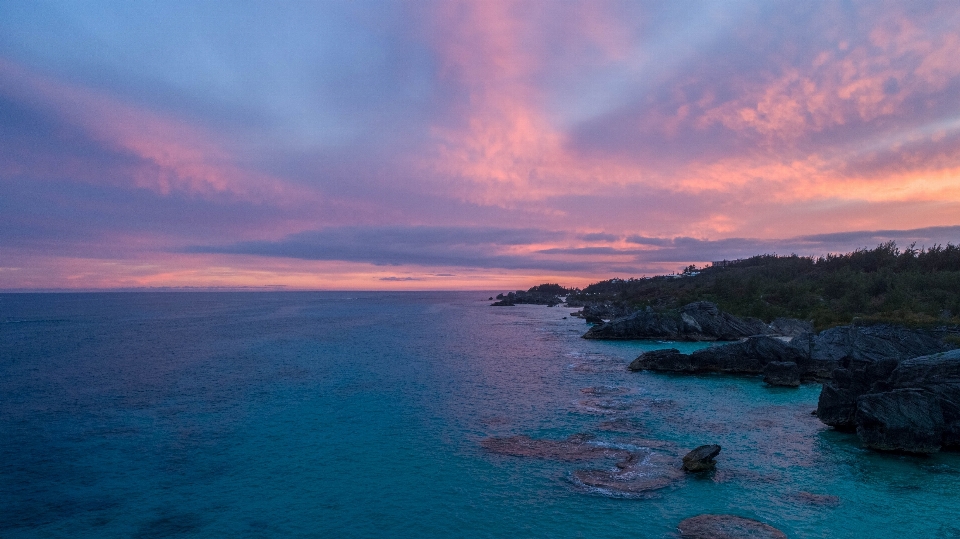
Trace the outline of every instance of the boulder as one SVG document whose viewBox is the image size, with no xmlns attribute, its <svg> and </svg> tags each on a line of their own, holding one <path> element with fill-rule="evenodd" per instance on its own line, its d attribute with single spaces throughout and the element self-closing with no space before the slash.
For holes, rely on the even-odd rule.
<svg viewBox="0 0 960 539">
<path fill-rule="evenodd" d="M 721 446 L 714 444 L 710 445 L 704 445 L 696 448 L 683 457 L 683 468 L 689 472 L 698 472 L 713 469 L 717 463 L 713 460 L 721 452 Z"/>
<path fill-rule="evenodd" d="M 799 387 L 800 383 L 800 370 L 796 362 L 771 361 L 765 366 L 763 371 L 764 377 L 763 379 L 765 383 L 775 386 L 794 387 Z"/>
<path fill-rule="evenodd" d="M 733 515 L 719 515 L 705 514 L 683 520 L 678 524 L 678 530 L 682 539 L 786 539 L 786 535 L 781 531 L 773 527 L 758 521 Z"/>
</svg>

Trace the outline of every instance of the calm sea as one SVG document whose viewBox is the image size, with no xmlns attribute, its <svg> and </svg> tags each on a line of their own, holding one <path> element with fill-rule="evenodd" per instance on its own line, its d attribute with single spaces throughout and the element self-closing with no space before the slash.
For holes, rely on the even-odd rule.
<svg viewBox="0 0 960 539">
<path fill-rule="evenodd" d="M 485 293 L 94 293 L 88 294 L 0 294 L 0 538 L 64 537 L 520 537 L 669 538 L 680 519 L 703 513 L 732 513 L 772 523 L 793 538 L 960 538 L 960 454 L 941 454 L 923 459 L 861 451 L 854 437 L 829 431 L 812 416 L 820 386 L 769 389 L 756 377 L 686 377 L 627 372 L 624 366 L 642 350 L 664 347 L 665 343 L 611 343 L 579 339 L 588 326 L 561 307 L 489 308 Z M 487 437 L 521 435 L 558 441 L 578 432 L 596 435 L 590 444 L 635 448 L 650 440 L 689 448 L 713 442 L 723 445 L 716 473 L 685 479 L 650 498 L 634 498 L 584 487 L 573 477 L 576 469 L 611 467 L 613 462 L 571 462 L 490 454 L 480 444 Z"/>
</svg>

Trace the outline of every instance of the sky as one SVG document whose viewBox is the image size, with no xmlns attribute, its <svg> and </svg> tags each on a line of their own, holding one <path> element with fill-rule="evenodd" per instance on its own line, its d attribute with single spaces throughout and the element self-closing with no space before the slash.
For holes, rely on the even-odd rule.
<svg viewBox="0 0 960 539">
<path fill-rule="evenodd" d="M 512 290 L 550 281 L 577 287 L 608 278 L 666 274 L 686 266 L 765 253 L 815 255 L 848 251 L 895 239 L 900 246 L 960 243 L 960 4 L 952 1 L 628 1 L 280 1 L 62 1 L 0 0 L 0 290 L 163 287 L 266 287 L 333 290 Z"/>
</svg>

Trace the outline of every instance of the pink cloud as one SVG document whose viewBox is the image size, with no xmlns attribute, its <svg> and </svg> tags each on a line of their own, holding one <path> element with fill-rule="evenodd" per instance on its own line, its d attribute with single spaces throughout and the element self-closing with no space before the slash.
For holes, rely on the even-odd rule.
<svg viewBox="0 0 960 539">
<path fill-rule="evenodd" d="M 83 181 L 115 184 L 150 190 L 163 195 L 179 192 L 202 197 L 227 196 L 243 200 L 281 204 L 292 204 L 315 198 L 315 194 L 275 177 L 240 166 L 240 159 L 211 133 L 186 121 L 143 108 L 89 89 L 61 82 L 29 71 L 0 57 L 0 77 L 9 93 L 22 102 L 53 113 L 60 121 L 65 121 L 110 151 L 135 156 L 137 160 L 118 165 L 111 170 L 105 170 L 82 159 L 64 162 L 42 158 L 24 165 L 13 162 L 3 163 L 8 174 L 23 172 L 27 167 L 33 175 L 57 173 Z"/>
</svg>

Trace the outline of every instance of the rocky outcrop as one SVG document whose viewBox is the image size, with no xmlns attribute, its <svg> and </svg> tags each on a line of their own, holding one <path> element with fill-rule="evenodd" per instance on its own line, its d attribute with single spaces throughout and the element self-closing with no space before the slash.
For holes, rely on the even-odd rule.
<svg viewBox="0 0 960 539">
<path fill-rule="evenodd" d="M 610 320 L 627 316 L 637 310 L 626 305 L 617 303 L 606 302 L 604 303 L 591 303 L 582 305 L 582 310 L 571 313 L 571 315 L 583 318 L 589 323 L 603 323 L 604 320 Z M 571 306 L 580 306 L 578 305 L 568 304 Z"/>
<path fill-rule="evenodd" d="M 825 366 L 831 363 L 837 366 L 831 374 L 831 381 L 823 386 L 818 407 L 818 416 L 823 422 L 836 428 L 853 430 L 856 426 L 855 422 L 856 402 L 860 396 L 875 391 L 874 384 L 885 381 L 903 360 L 937 353 L 945 350 L 945 346 L 937 333 L 888 325 L 867 326 L 843 326 L 824 331 L 810 342 L 811 360 L 820 362 Z"/>
<path fill-rule="evenodd" d="M 771 362 L 791 362 L 798 363 L 803 361 L 803 351 L 782 340 L 773 337 L 760 335 L 747 338 L 739 342 L 702 349 L 691 354 L 691 361 L 700 366 L 705 371 L 739 374 L 759 374 L 763 372 L 767 364 Z"/>
<path fill-rule="evenodd" d="M 552 307 L 563 303 L 562 299 L 555 294 L 532 291 L 517 291 L 505 294 L 498 294 L 496 298 L 498 300 L 490 305 L 492 306 L 514 306 L 520 304 L 546 305 Z"/>
<path fill-rule="evenodd" d="M 786 539 L 787 537 L 783 532 L 773 527 L 758 521 L 733 515 L 719 515 L 705 514 L 686 519 L 679 523 L 678 530 L 682 539 Z"/>
<path fill-rule="evenodd" d="M 916 330 L 894 325 L 882 324 L 870 326 L 851 325 L 832 328 L 824 331 L 817 335 L 805 334 L 797 337 L 791 343 L 796 347 L 805 349 L 808 359 L 802 367 L 805 372 L 817 372 L 820 378 L 830 378 L 834 369 L 841 367 L 843 362 L 850 362 L 855 365 L 862 365 L 888 359 L 900 360 L 938 352 L 944 350 L 941 335 L 932 331 Z"/>
<path fill-rule="evenodd" d="M 868 391 L 873 381 L 888 375 L 904 359 L 944 350 L 944 345 L 935 332 L 885 325 L 867 327 L 847 326 L 833 328 L 816 335 L 804 333 L 789 341 L 768 335 L 755 335 L 734 343 L 712 346 L 687 355 L 675 349 L 659 350 L 641 354 L 628 366 L 633 371 L 646 370 L 682 373 L 764 374 L 769 384 L 796 386 L 803 380 L 827 380 L 839 376 L 833 385 L 826 386 L 821 396 L 821 417 L 826 423 L 842 428 L 853 428 L 853 415 L 857 398 Z"/>
<path fill-rule="evenodd" d="M 690 356 L 686 354 L 682 354 L 678 349 L 672 348 L 651 351 L 643 353 L 629 364 L 628 369 L 633 371 L 650 370 L 665 372 L 686 372 L 690 373 L 697 372 L 690 360 Z"/>
<path fill-rule="evenodd" d="M 931 453 L 939 451 L 942 444 L 944 421 L 942 410 L 936 396 L 924 390 L 909 388 L 861 396 L 858 400 L 855 420 L 857 424 L 857 433 L 864 445 L 873 449 L 891 451 L 907 451 L 921 453 Z"/>
<path fill-rule="evenodd" d="M 935 452 L 944 447 L 960 447 L 960 349 L 907 359 L 883 358 L 871 360 L 846 358 L 835 372 L 833 381 L 825 384 L 820 396 L 817 413 L 822 422 L 842 430 L 855 430 L 865 446 L 872 449 L 921 453 Z"/>
<path fill-rule="evenodd" d="M 764 377 L 763 381 L 770 385 L 788 387 L 799 387 L 801 380 L 801 373 L 797 363 L 793 362 L 771 361 L 765 366 L 763 372 Z"/>
<path fill-rule="evenodd" d="M 750 318 L 740 318 L 722 311 L 715 305 L 709 302 L 702 301 L 688 304 L 676 312 L 656 312 L 648 308 L 591 328 L 583 337 L 589 339 L 627 340 L 632 339 L 658 339 L 688 341 L 700 341 L 735 340 L 745 337 L 769 332 L 768 326 L 758 319 Z"/>
<path fill-rule="evenodd" d="M 709 470 L 714 468 L 716 464 L 714 458 L 721 452 L 721 446 L 714 444 L 700 446 L 686 454 L 682 459 L 684 471 L 693 472 L 697 472 Z"/>
<path fill-rule="evenodd" d="M 779 339 L 767 336 L 753 336 L 739 342 L 702 349 L 688 355 L 680 353 L 677 349 L 656 350 L 642 354 L 629 365 L 630 371 L 649 370 L 664 372 L 693 373 L 715 372 L 733 374 L 761 374 L 769 363 L 778 362 L 799 364 L 803 359 L 803 351 Z"/>
</svg>

